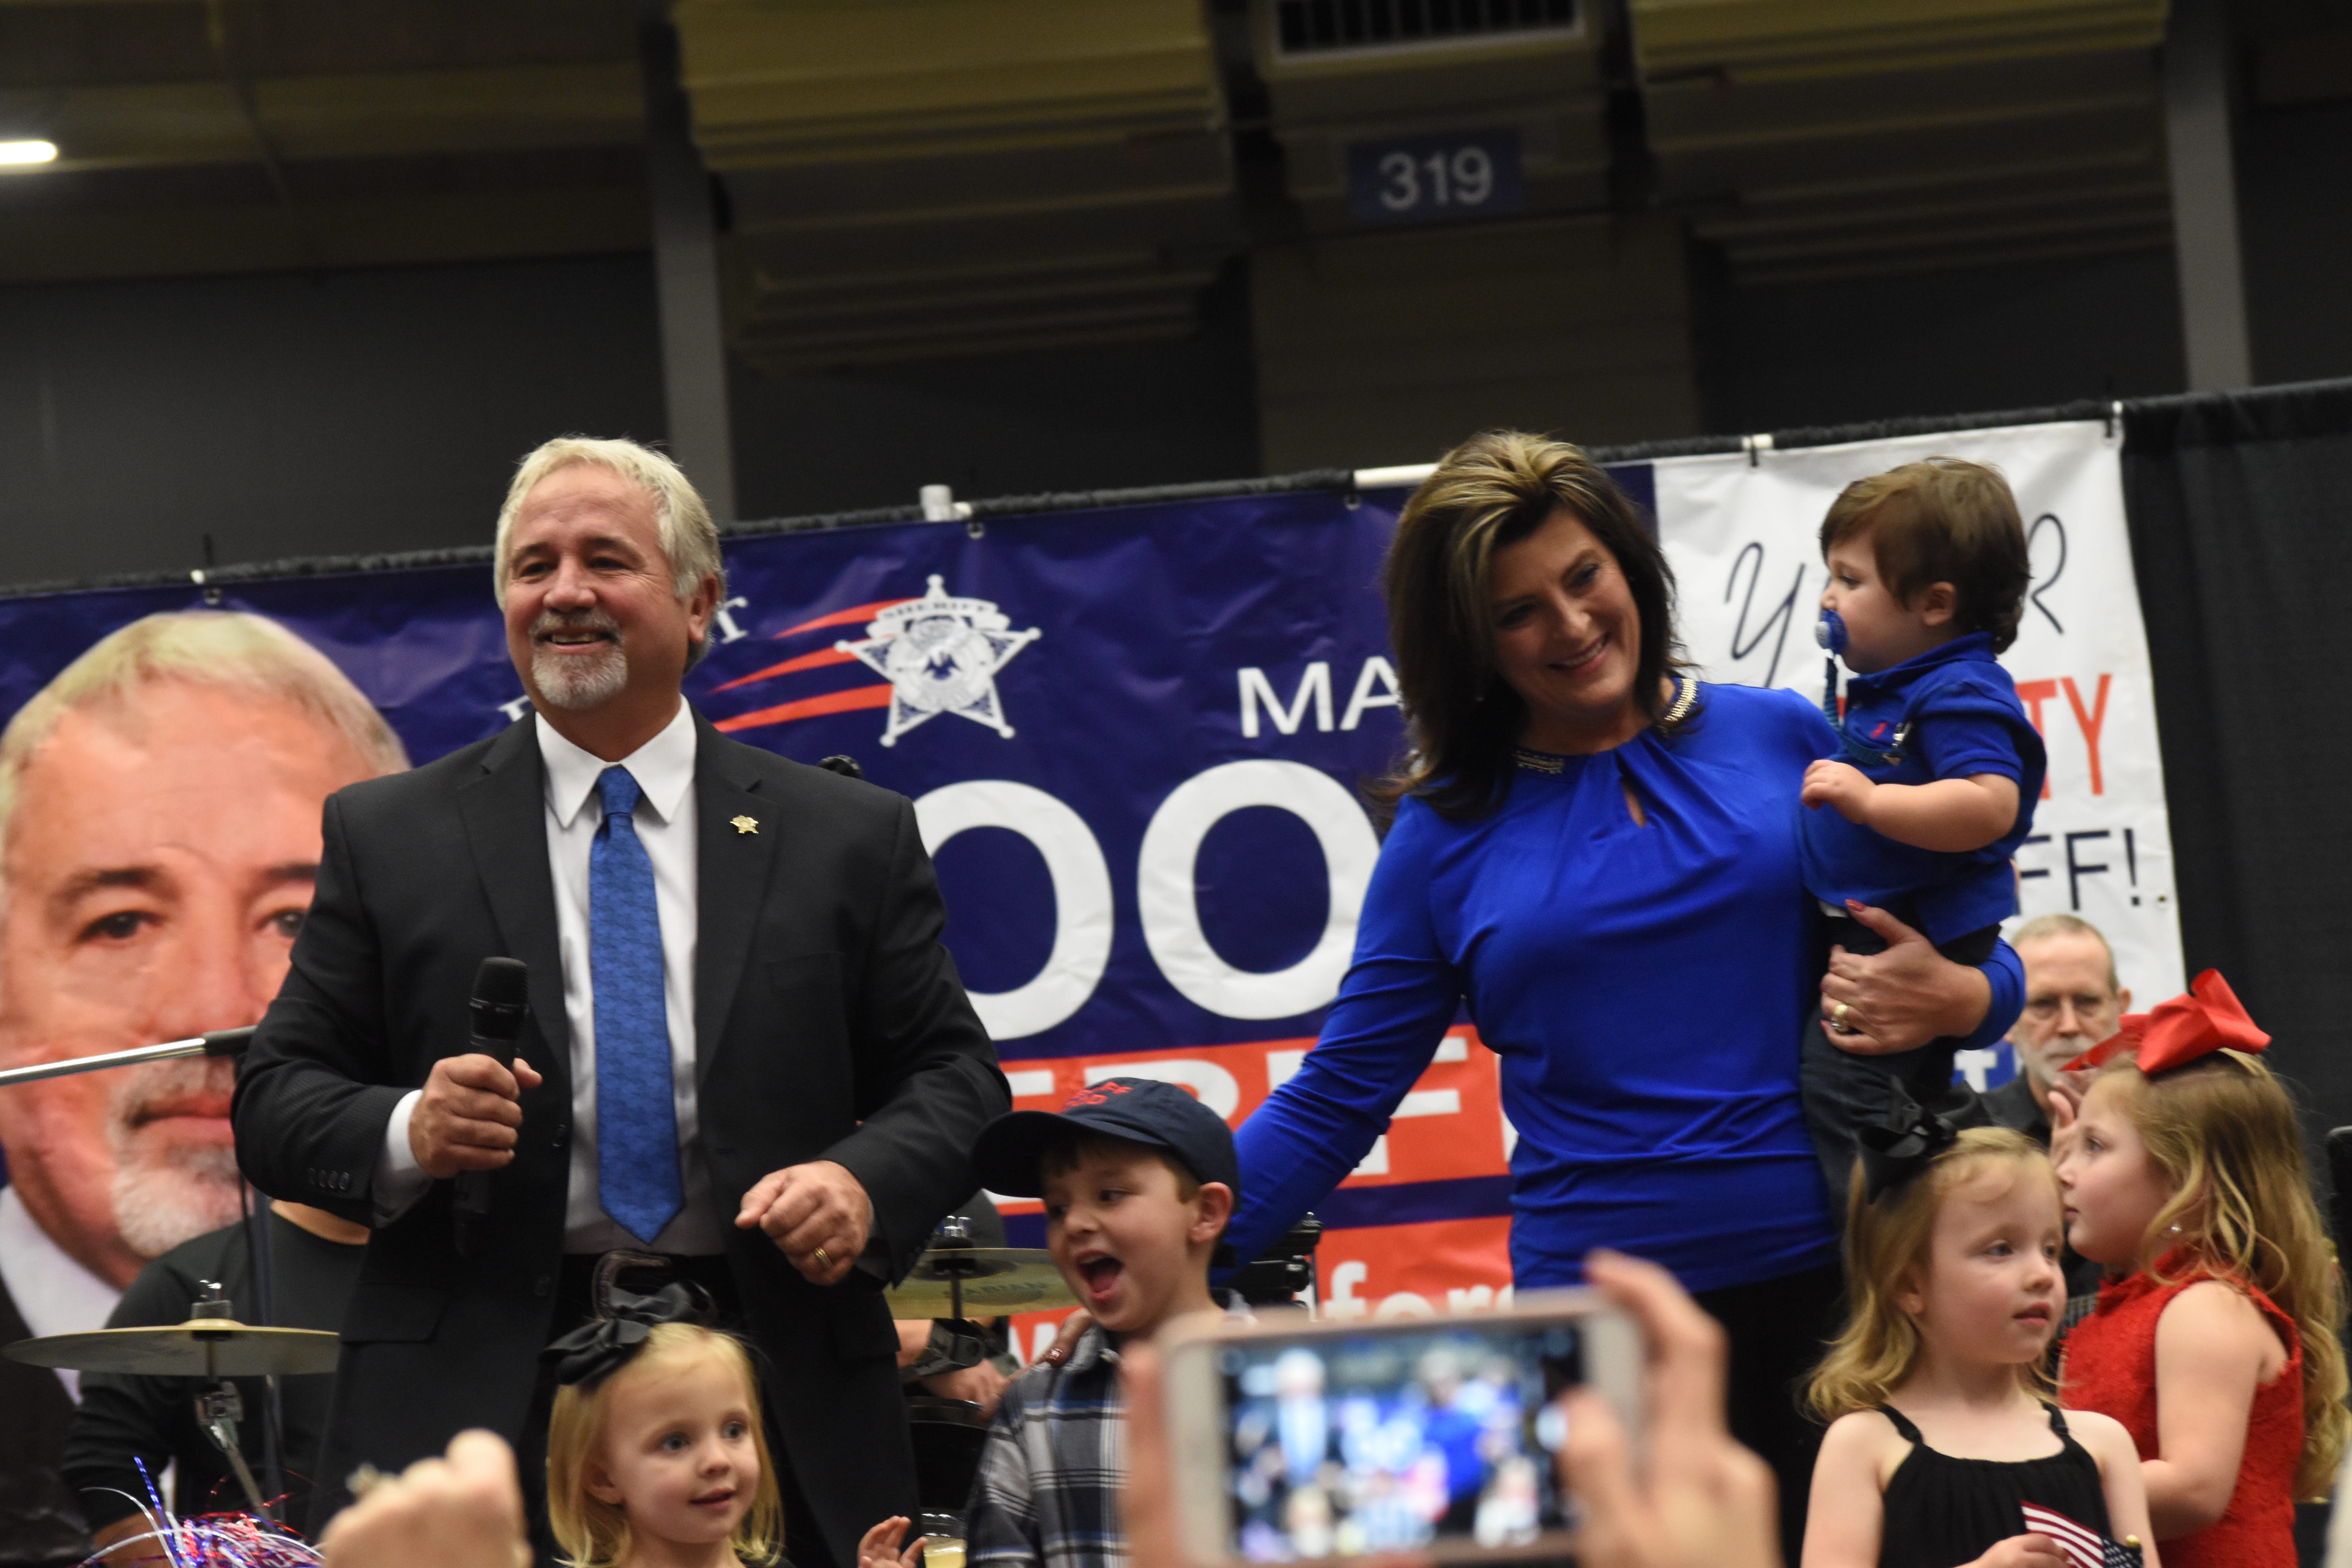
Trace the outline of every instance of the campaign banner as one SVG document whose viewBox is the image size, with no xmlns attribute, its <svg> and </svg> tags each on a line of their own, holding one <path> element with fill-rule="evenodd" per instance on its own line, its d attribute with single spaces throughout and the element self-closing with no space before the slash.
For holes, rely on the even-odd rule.
<svg viewBox="0 0 2352 1568">
<path fill-rule="evenodd" d="M 1347 968 L 1379 841 L 1360 787 L 1394 763 L 1403 739 L 1377 578 L 1405 490 L 1244 495 L 991 519 L 740 534 L 725 542 L 728 591 L 688 697 L 727 734 L 809 763 L 841 754 L 912 801 L 948 905 L 946 937 L 1021 1106 L 1052 1108 L 1090 1081 L 1124 1072 L 1179 1082 L 1235 1125 L 1300 1066 Z M 1844 481 L 1928 451 L 1987 458 L 2011 473 L 2032 529 L 2036 596 L 2010 666 L 2051 743 L 2053 785 L 2021 869 L 2029 910 L 2074 907 L 2116 935 L 2127 982 L 2156 996 L 2179 988 L 2168 835 L 2113 447 L 2093 424 L 1620 467 L 1618 479 L 1656 516 L 1680 580 L 1684 638 L 1711 678 L 1821 690 L 1809 630 L 1822 574 L 1812 531 Z M 341 781 L 332 736 L 183 705 L 98 755 L 63 727 L 0 784 L 14 876 L 30 877 L 32 846 L 71 903 L 0 900 L 0 1065 L 121 1048 L 254 1020 L 275 989 L 302 905 L 287 868 L 316 852 L 320 802 Z M 194 610 L 260 616 L 320 651 L 423 763 L 495 733 L 526 711 L 486 565 L 446 565 L 0 597 L 0 716 L 13 715 L 102 637 L 149 616 Z M 1323 1204 L 1319 1295 L 1339 1314 L 1424 1315 L 1507 1296 L 1511 1129 L 1500 1108 L 1496 1062 L 1466 1019 L 1447 1035 L 1371 1154 Z M 121 1175 L 149 1129 L 204 1105 L 101 1089 L 107 1074 L 0 1092 L 0 1152 L 22 1169 L 37 1158 L 71 1176 L 29 1221 L 95 1271 L 126 1267 L 204 1227 L 138 1199 Z M 1005 1205 L 1015 1245 L 1043 1243 L 1034 1203 Z M 164 1151 L 154 1172 L 201 1195 L 189 1157 Z M 0 1279 L 9 1235 L 11 1194 L 0 1194 Z"/>
<path fill-rule="evenodd" d="M 729 590 L 688 697 L 726 733 L 804 762 L 852 756 L 870 781 L 912 798 L 950 910 L 945 936 L 1022 1106 L 1055 1106 L 1090 1079 L 1123 1071 L 1179 1081 L 1236 1123 L 1297 1066 L 1345 973 L 1379 841 L 1358 787 L 1394 762 L 1402 736 L 1376 580 L 1402 491 L 1296 492 L 988 520 L 737 536 L 725 542 Z M 0 599 L 0 713 L 13 713 L 101 637 L 159 612 L 205 610 L 264 616 L 321 652 L 390 722 L 419 764 L 499 731 L 526 711 L 486 566 L 445 566 Z M 1507 1211 L 1507 1171 L 1494 1058 L 1466 1033 L 1449 1039 L 1360 1173 L 1322 1212 L 1334 1227 L 1499 1220 Z M 216 725 L 137 775 L 182 780 L 152 816 L 159 835 L 196 842 L 273 811 L 316 846 L 319 782 L 212 803 L 203 786 L 247 740 Z M 83 1030 L 66 1055 L 143 1044 L 189 1022 L 137 1002 L 170 968 L 152 964 L 111 992 L 104 1027 Z M 1350 1293 L 1371 1310 L 1391 1297 L 1444 1305 L 1447 1284 L 1383 1265 Z M 76 915 L 91 931 L 125 920 L 124 943 L 173 941 L 190 928 L 127 909 Z M 1508 1284 L 1498 1237 L 1460 1247 L 1464 1288 Z M 252 1021 L 275 981 L 249 986 L 203 1027 Z M 1015 1243 L 1040 1245 L 1044 1226 L 1034 1202 L 1006 1205 Z M 93 1123 L 87 1135 L 103 1159 L 108 1128 Z M 84 883 L 125 877 L 101 866 Z"/>
<path fill-rule="evenodd" d="M 2009 479 L 2027 531 L 2032 578 L 2015 644 L 2000 657 L 2048 751 L 2049 776 L 2017 863 L 2021 916 L 2074 912 L 2109 938 L 2122 983 L 2143 999 L 2175 995 L 2186 989 L 2149 658 L 2135 578 L 2121 484 L 2121 430 L 2095 420 L 1973 430 L 1784 450 L 1765 450 L 1659 461 L 1653 472 L 1660 539 L 1678 578 L 1680 631 L 1706 679 L 1788 688 L 1819 702 L 1824 691 L 1826 657 L 1812 636 L 1827 574 L 1818 535 L 1826 509 L 1847 483 L 1905 463 L 1940 454 L 1994 465 Z M 2004 1081 L 2014 1067 L 2007 1049 L 1972 1054 L 1960 1066 L 1979 1086 Z"/>
</svg>

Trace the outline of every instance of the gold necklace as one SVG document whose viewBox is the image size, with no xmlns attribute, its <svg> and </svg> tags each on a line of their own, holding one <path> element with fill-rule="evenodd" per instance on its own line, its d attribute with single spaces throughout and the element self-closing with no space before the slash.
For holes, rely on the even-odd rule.
<svg viewBox="0 0 2352 1568">
<path fill-rule="evenodd" d="M 1675 699 L 1652 727 L 1663 732 L 1669 732 L 1687 717 L 1697 699 L 1697 682 L 1686 676 L 1679 679 Z M 1562 774 L 1566 759 L 1559 755 L 1522 748 L 1515 748 L 1514 758 L 1517 767 L 1550 775 Z"/>
</svg>

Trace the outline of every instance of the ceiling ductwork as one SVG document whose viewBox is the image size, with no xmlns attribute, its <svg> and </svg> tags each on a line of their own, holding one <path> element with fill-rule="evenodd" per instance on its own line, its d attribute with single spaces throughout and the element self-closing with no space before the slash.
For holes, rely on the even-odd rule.
<svg viewBox="0 0 2352 1568">
<path fill-rule="evenodd" d="M 753 365 L 782 369 L 1180 334 L 1192 329 L 1202 288 L 1243 245 L 1220 86 L 1204 11 L 1198 0 L 682 0 L 674 7 L 697 145 L 727 195 L 730 337 Z"/>
<path fill-rule="evenodd" d="M 1696 237 L 1720 244 L 1740 282 L 1772 282 L 1967 265 L 2160 246 L 2170 237 L 2160 95 L 2153 51 L 2164 34 L 2165 0 L 1855 0 L 1793 5 L 1785 0 L 1628 0 L 1659 202 L 1687 216 Z"/>
<path fill-rule="evenodd" d="M 325 268 L 631 250 L 647 243 L 642 166 L 643 92 L 628 0 L 151 0 L 101 5 L 0 3 L 0 137 L 40 137 L 58 145 L 57 162 L 0 178 L 0 282 Z"/>
</svg>

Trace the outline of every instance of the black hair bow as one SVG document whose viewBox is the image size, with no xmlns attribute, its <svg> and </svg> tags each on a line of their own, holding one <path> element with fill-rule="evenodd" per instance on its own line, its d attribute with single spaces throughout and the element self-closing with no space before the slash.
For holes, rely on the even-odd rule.
<svg viewBox="0 0 2352 1568">
<path fill-rule="evenodd" d="M 1900 1080 L 1889 1080 L 1890 1108 L 1885 1122 L 1857 1131 L 1858 1155 L 1864 1173 L 1865 1203 L 1875 1203 L 1884 1193 L 1913 1178 L 1958 1141 L 1958 1131 L 1948 1118 L 1923 1110 Z"/>
<path fill-rule="evenodd" d="M 691 1282 L 673 1281 L 645 1294 L 613 1286 L 599 1289 L 599 1304 L 609 1315 L 595 1318 L 551 1342 L 541 1353 L 541 1362 L 551 1367 L 558 1384 L 594 1387 L 634 1357 L 656 1325 L 672 1322 L 704 1323 L 711 1310 L 709 1296 Z"/>
</svg>

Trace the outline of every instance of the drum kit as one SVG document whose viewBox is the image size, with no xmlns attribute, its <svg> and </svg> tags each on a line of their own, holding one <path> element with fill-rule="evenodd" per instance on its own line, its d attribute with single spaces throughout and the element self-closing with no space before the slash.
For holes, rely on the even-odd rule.
<svg viewBox="0 0 2352 1568">
<path fill-rule="evenodd" d="M 24 1340 L 6 1346 L 4 1354 L 21 1363 L 78 1371 L 201 1379 L 194 1399 L 198 1425 L 223 1453 L 257 1517 L 273 1517 L 239 1446 L 237 1425 L 244 1416 L 243 1401 L 231 1377 L 331 1373 L 338 1364 L 339 1337 L 332 1332 L 247 1325 L 232 1317 L 233 1304 L 207 1281 L 207 1298 L 190 1304 L 191 1319 L 178 1325 L 101 1330 Z"/>
<path fill-rule="evenodd" d="M 892 1317 L 898 1320 L 995 1318 L 1076 1305 L 1076 1301 L 1045 1249 L 976 1247 L 962 1216 L 951 1216 L 936 1230 L 932 1243 L 902 1281 L 885 1294 Z M 927 1568 L 963 1568 L 966 1505 L 986 1442 L 988 1423 L 973 1402 L 909 1392 L 907 1403 Z"/>
<path fill-rule="evenodd" d="M 337 1367 L 340 1337 L 330 1331 L 250 1326 L 233 1317 L 233 1304 L 208 1283 L 206 1299 L 192 1303 L 190 1320 L 177 1325 L 109 1329 L 23 1340 L 0 1349 L 11 1361 L 73 1371 L 197 1379 L 194 1401 L 198 1425 L 222 1452 L 257 1517 L 271 1514 L 238 1441 L 244 1402 L 230 1378 L 331 1373 Z M 993 1317 L 1076 1304 L 1045 1250 L 979 1248 L 945 1235 L 887 1298 L 895 1318 Z M 985 1424 L 968 1402 L 924 1396 L 908 1402 L 916 1436 L 923 1505 L 928 1514 L 960 1514 L 984 1441 Z"/>
<path fill-rule="evenodd" d="M 1076 1306 L 1078 1300 L 1063 1280 L 1048 1252 L 1042 1249 L 985 1248 L 957 1245 L 951 1238 L 941 1237 L 918 1261 L 903 1281 L 885 1294 L 892 1317 L 901 1320 L 991 1318 Z"/>
<path fill-rule="evenodd" d="M 332 1332 L 249 1325 L 237 1321 L 219 1285 L 205 1281 L 205 1298 L 191 1304 L 191 1319 L 178 1325 L 101 1330 L 27 1339 L 0 1348 L 14 1362 L 58 1369 L 197 1380 L 194 1405 L 199 1426 L 223 1454 L 257 1517 L 274 1518 L 238 1443 L 244 1404 L 232 1378 L 324 1374 L 337 1368 L 341 1338 Z M 976 1247 L 963 1218 L 951 1215 L 904 1279 L 885 1293 L 892 1317 L 899 1320 L 994 1318 L 1077 1305 L 1045 1249 Z M 910 1395 L 907 1405 L 918 1458 L 918 1484 L 927 1534 L 960 1538 L 935 1541 L 926 1554 L 935 1568 L 961 1568 L 962 1510 L 985 1443 L 987 1426 L 977 1404 L 928 1395 Z M 132 1049 L 0 1071 L 0 1088 L 59 1076 L 193 1056 L 236 1057 L 247 1048 L 254 1029 L 247 1026 Z M 1285 1245 L 1305 1236 L 1304 1257 L 1269 1256 L 1242 1271 L 1245 1296 L 1282 1300 L 1311 1280 L 1315 1223 L 1311 1215 Z"/>
</svg>

